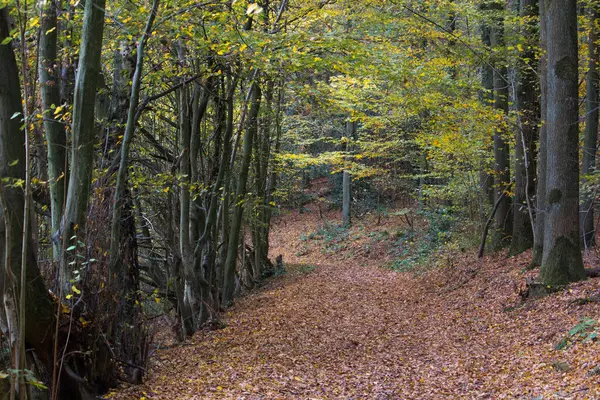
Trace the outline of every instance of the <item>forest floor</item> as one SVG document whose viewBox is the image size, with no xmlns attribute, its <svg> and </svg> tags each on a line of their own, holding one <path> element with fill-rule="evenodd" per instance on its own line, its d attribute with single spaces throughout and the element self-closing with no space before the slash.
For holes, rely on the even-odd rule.
<svg viewBox="0 0 600 400">
<path fill-rule="evenodd" d="M 224 317 L 226 328 L 216 331 L 200 332 L 188 341 L 153 354 L 150 372 L 143 385 L 122 387 L 106 397 L 116 399 L 522 399 L 600 399 L 600 345 L 595 338 L 600 332 L 600 302 L 594 301 L 600 293 L 600 278 L 573 284 L 568 289 L 540 299 L 522 302 L 519 292 L 523 290 L 526 276 L 535 276 L 536 272 L 522 273 L 530 258 L 529 252 L 512 258 L 501 252 L 478 261 L 472 251 L 440 255 L 444 262 L 420 272 L 397 272 L 381 266 L 390 262 L 389 244 L 384 240 L 374 241 L 375 234 L 402 224 L 402 217 L 385 218 L 377 227 L 366 220 L 359 222 L 345 238 L 353 246 L 329 247 L 321 235 L 321 241 L 305 239 L 323 225 L 323 219 L 339 218 L 333 211 L 323 216 L 313 207 L 303 213 L 293 212 L 280 218 L 272 233 L 272 256 L 282 253 L 287 273 L 269 280 L 263 287 L 239 299 Z M 562 339 L 563 350 L 555 349 Z"/>
</svg>

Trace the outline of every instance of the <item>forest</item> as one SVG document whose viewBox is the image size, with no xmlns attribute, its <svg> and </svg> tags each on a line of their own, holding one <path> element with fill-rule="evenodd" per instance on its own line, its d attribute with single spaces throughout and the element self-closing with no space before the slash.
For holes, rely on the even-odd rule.
<svg viewBox="0 0 600 400">
<path fill-rule="evenodd" d="M 600 108 L 600 0 L 0 0 L 0 399 L 389 399 L 600 399 L 600 257 L 597 234 L 600 175 L 596 170 Z"/>
</svg>

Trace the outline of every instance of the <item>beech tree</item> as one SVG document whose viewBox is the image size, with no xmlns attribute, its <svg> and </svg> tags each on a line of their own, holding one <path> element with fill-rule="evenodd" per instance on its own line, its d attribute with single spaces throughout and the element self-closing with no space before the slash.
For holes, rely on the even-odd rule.
<svg viewBox="0 0 600 400">
<path fill-rule="evenodd" d="M 546 177 L 546 214 L 544 224 L 544 243 L 540 277 L 543 282 L 550 285 L 559 285 L 585 278 L 580 245 L 579 214 L 579 184 L 578 137 L 578 53 L 577 30 L 577 2 L 573 0 L 566 1 L 559 4 L 554 1 L 544 0 L 544 15 L 547 32 L 547 83 L 546 124 L 547 146 Z"/>
</svg>

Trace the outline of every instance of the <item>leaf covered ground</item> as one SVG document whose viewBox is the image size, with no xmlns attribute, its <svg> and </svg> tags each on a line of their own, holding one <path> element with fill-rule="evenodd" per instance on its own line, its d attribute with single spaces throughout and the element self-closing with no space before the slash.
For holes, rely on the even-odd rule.
<svg viewBox="0 0 600 400">
<path fill-rule="evenodd" d="M 498 253 L 479 262 L 470 252 L 452 254 L 451 260 L 421 274 L 395 272 L 381 267 L 391 257 L 382 243 L 362 240 L 360 245 L 323 250 L 316 245 L 309 246 L 299 238 L 317 229 L 322 222 L 317 211 L 302 214 L 294 213 L 281 218 L 272 233 L 272 256 L 282 253 L 288 274 L 273 279 L 262 288 L 238 300 L 224 317 L 225 329 L 199 333 L 187 342 L 153 354 L 150 372 L 143 385 L 123 387 L 107 396 L 116 399 L 484 399 L 600 399 L 600 346 L 595 339 L 595 321 L 600 320 L 600 303 L 592 300 L 600 294 L 600 278 L 574 284 L 566 290 L 547 297 L 522 303 L 518 293 L 524 289 L 525 276 L 535 276 L 536 270 L 523 275 L 530 253 L 510 258 Z M 402 222 L 391 218 L 372 230 L 380 230 Z M 352 240 L 353 230 L 345 240 Z"/>
</svg>

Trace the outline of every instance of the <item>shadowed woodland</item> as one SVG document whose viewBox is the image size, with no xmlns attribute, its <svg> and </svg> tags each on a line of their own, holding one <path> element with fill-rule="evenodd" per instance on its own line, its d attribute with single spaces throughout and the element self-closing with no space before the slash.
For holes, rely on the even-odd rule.
<svg viewBox="0 0 600 400">
<path fill-rule="evenodd" d="M 599 179 L 595 169 L 599 126 L 600 1 L 594 0 L 391 0 L 238 0 L 44 1 L 0 0 L 0 399 L 190 398 L 283 399 L 600 398 L 598 342 L 600 289 L 596 226 Z"/>
</svg>

